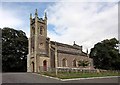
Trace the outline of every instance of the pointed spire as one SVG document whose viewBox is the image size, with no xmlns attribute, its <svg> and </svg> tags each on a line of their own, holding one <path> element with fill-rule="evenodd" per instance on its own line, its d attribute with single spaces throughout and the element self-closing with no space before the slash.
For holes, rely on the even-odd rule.
<svg viewBox="0 0 120 85">
<path fill-rule="evenodd" d="M 38 12 L 36 8 L 35 15 L 36 16 L 38 16 Z"/>
<path fill-rule="evenodd" d="M 74 40 L 74 44 L 75 46 L 75 42 Z"/>
<path fill-rule="evenodd" d="M 30 12 L 30 19 L 32 19 L 32 14 Z"/>
<path fill-rule="evenodd" d="M 86 51 L 87 55 L 88 59 L 89 57 L 88 49 Z"/>
<path fill-rule="evenodd" d="M 45 11 L 44 16 L 44 18 L 47 19 L 47 13 Z"/>
<path fill-rule="evenodd" d="M 87 55 L 88 53 L 88 48 L 86 51 Z"/>
</svg>

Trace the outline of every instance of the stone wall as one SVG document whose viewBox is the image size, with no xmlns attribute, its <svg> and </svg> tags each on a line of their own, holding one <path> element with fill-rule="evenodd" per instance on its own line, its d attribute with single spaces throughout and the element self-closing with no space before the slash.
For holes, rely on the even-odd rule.
<svg viewBox="0 0 120 85">
<path fill-rule="evenodd" d="M 78 67 L 77 62 L 77 61 L 84 60 L 90 61 L 90 62 L 92 66 L 92 59 L 84 56 L 76 55 L 68 54 L 62 53 L 58 53 L 58 67 L 63 67 L 62 64 L 62 60 L 65 59 L 67 60 L 67 67 L 75 67 L 73 65 L 73 61 L 76 60 L 76 67 Z"/>
<path fill-rule="evenodd" d="M 53 64 L 53 61 L 55 61 L 55 47 L 55 43 L 57 44 L 57 60 L 58 58 L 57 62 L 58 60 L 57 64 L 58 66 L 57 67 L 65 67 L 63 66 L 63 59 L 66 59 L 67 65 L 68 66 L 64 66 L 67 67 L 76 68 L 80 68 L 82 67 L 78 66 L 78 61 L 84 61 L 82 60 L 87 61 L 89 61 L 90 65 L 88 66 L 86 66 L 86 68 L 89 67 L 93 67 L 93 60 L 90 58 L 89 58 L 87 54 L 82 51 L 82 47 L 80 46 L 73 47 L 75 46 L 73 45 L 74 46 L 70 45 L 64 44 L 56 42 L 54 42 L 52 40 L 51 48 L 53 48 L 53 50 L 51 50 L 51 55 L 52 53 L 51 58 L 51 66 L 53 69 L 54 65 L 55 62 Z M 76 66 L 72 65 L 74 64 L 74 59 L 76 63 Z"/>
</svg>

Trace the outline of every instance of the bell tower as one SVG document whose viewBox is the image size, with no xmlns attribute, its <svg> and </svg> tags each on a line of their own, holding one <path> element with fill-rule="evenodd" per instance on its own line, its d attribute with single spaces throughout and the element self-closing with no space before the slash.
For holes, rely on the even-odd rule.
<svg viewBox="0 0 120 85">
<path fill-rule="evenodd" d="M 46 55 L 46 45 L 47 31 L 47 17 L 45 12 L 44 19 L 43 18 L 39 18 L 38 15 L 37 10 L 36 8 L 35 17 L 35 29 L 36 31 L 35 32 L 36 36 L 35 37 L 36 49 L 35 49 L 37 53 L 42 55 Z"/>
<path fill-rule="evenodd" d="M 46 54 L 46 45 L 47 31 L 47 16 L 45 12 L 44 16 L 44 20 L 43 18 L 39 18 L 38 15 L 37 8 L 35 12 L 35 16 L 36 17 L 32 18 L 32 14 L 30 14 L 30 36 L 32 45 L 31 46 L 31 52 L 39 53 L 42 54 Z"/>
<path fill-rule="evenodd" d="M 30 14 L 30 31 L 29 46 L 29 53 L 30 63 L 31 71 L 33 72 L 37 72 L 39 71 L 41 66 L 40 65 L 44 66 L 43 65 L 42 62 L 44 61 L 41 61 L 45 59 L 47 60 L 45 61 L 49 60 L 45 58 L 49 57 L 46 55 L 48 55 L 47 52 L 47 46 L 46 48 L 47 44 L 46 42 L 47 36 L 47 15 L 48 14 L 44 13 L 44 18 L 39 18 L 38 16 L 38 12 L 36 8 L 34 19 L 33 17 L 32 19 L 32 14 Z"/>
</svg>

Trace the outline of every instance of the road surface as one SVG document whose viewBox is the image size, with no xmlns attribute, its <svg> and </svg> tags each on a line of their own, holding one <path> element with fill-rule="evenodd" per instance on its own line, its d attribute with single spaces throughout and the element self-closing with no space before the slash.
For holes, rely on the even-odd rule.
<svg viewBox="0 0 120 85">
<path fill-rule="evenodd" d="M 91 79 L 81 80 L 77 80 L 63 81 L 51 78 L 44 77 L 38 74 L 34 73 L 3 73 L 2 76 L 2 83 L 118 83 L 119 81 L 120 80 L 116 77 L 115 79 L 115 77 L 111 78 L 107 78 L 97 79 Z"/>
</svg>

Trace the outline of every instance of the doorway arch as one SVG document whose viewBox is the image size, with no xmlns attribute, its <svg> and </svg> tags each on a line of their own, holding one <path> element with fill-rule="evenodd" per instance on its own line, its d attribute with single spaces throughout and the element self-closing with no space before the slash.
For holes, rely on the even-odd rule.
<svg viewBox="0 0 120 85">
<path fill-rule="evenodd" d="M 34 62 L 32 62 L 32 72 L 34 72 Z"/>
<path fill-rule="evenodd" d="M 47 71 L 47 61 L 45 59 L 43 62 L 43 71 Z"/>
</svg>

